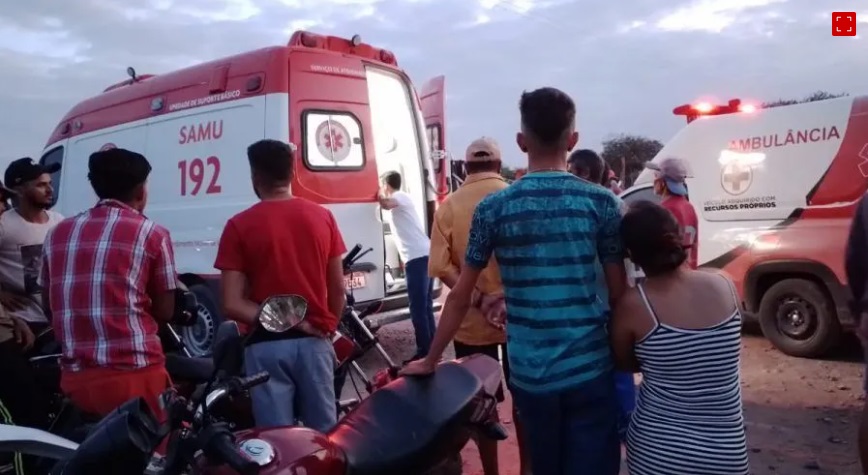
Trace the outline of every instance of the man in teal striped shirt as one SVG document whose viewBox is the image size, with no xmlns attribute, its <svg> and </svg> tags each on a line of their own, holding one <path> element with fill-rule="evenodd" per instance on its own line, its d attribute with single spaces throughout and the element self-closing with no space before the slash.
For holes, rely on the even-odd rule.
<svg viewBox="0 0 868 475">
<path fill-rule="evenodd" d="M 501 271 L 507 310 L 507 333 L 513 398 L 527 433 L 534 475 L 562 475 L 572 474 L 617 475 L 620 461 L 620 447 L 617 432 L 617 404 L 614 388 L 612 363 L 606 328 L 607 316 L 597 296 L 595 260 L 601 261 L 611 303 L 617 300 L 625 290 L 624 251 L 619 237 L 620 215 L 619 202 L 611 192 L 573 176 L 566 171 L 566 156 L 577 143 L 574 102 L 564 93 L 554 88 L 543 88 L 521 95 L 521 131 L 517 136 L 518 145 L 528 156 L 528 174 L 506 189 L 488 196 L 479 204 L 474 215 L 465 261 L 458 283 L 450 292 L 428 357 L 405 368 L 404 374 L 430 374 L 466 314 L 477 278 L 492 256 L 496 258 Z"/>
</svg>

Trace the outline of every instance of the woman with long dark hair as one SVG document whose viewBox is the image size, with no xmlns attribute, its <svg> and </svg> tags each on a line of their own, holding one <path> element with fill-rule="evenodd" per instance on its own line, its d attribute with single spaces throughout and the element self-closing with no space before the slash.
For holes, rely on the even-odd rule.
<svg viewBox="0 0 868 475">
<path fill-rule="evenodd" d="M 641 371 L 643 378 L 627 438 L 627 461 L 630 474 L 706 474 L 737 475 L 749 473 L 739 376 L 741 318 L 736 291 L 730 279 L 721 273 L 691 270 L 685 264 L 687 257 L 675 218 L 663 207 L 646 200 L 633 204 L 624 217 L 621 226 L 621 235 L 631 260 L 643 269 L 646 279 L 626 293 L 613 312 L 610 332 L 616 363 L 621 370 Z"/>
</svg>

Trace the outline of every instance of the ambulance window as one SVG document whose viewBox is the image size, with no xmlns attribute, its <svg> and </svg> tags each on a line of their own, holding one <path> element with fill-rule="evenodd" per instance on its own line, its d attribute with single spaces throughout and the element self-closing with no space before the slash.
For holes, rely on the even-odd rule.
<svg viewBox="0 0 868 475">
<path fill-rule="evenodd" d="M 650 201 L 656 203 L 660 203 L 660 197 L 654 193 L 653 187 L 645 187 L 647 188 L 642 188 L 623 195 L 621 197 L 626 204 L 630 204 L 637 201 Z"/>
<path fill-rule="evenodd" d="M 44 154 L 40 160 L 40 164 L 47 166 L 55 163 L 62 164 L 64 150 L 62 146 L 55 148 Z M 61 182 L 61 178 L 62 170 L 61 170 L 51 175 L 52 186 L 54 193 L 54 201 L 56 202 L 59 196 L 59 190 Z"/>
<path fill-rule="evenodd" d="M 342 112 L 318 111 L 306 111 L 303 118 L 305 140 L 304 155 L 305 164 L 310 168 L 316 170 L 334 170 L 361 169 L 365 162 L 360 123 L 356 117 L 348 113 Z"/>
<path fill-rule="evenodd" d="M 441 129 L 439 124 L 434 124 L 427 127 L 427 132 L 431 151 L 433 152 L 441 150 L 440 137 L 440 131 Z"/>
</svg>

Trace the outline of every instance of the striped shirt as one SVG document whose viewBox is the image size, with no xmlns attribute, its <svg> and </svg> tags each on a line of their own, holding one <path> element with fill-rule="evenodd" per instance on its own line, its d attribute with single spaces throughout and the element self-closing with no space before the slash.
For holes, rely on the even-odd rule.
<svg viewBox="0 0 868 475">
<path fill-rule="evenodd" d="M 739 373 L 741 340 L 741 319 L 736 292 L 730 281 L 734 307 L 732 313 L 718 324 L 699 329 L 684 329 L 661 323 L 642 285 L 637 286 L 648 312 L 654 320 L 654 328 L 635 345 L 635 352 L 643 377 L 635 410 L 627 433 L 627 461 L 630 475 L 685 474 L 746 475 L 750 472 L 743 415 Z"/>
<path fill-rule="evenodd" d="M 43 289 L 48 292 L 52 316 L 52 325 L 61 343 L 63 370 L 74 372 L 92 368 L 131 369 L 163 364 L 165 359 L 158 334 L 158 325 L 151 312 L 151 294 L 168 292 L 176 288 L 176 274 L 169 232 L 124 203 L 105 199 L 91 209 L 61 222 L 47 235 L 43 250 L 41 278 Z"/>
<path fill-rule="evenodd" d="M 493 254 L 500 267 L 507 308 L 507 333 L 512 385 L 529 392 L 543 392 L 569 389 L 599 376 L 613 368 L 606 329 L 607 319 L 597 295 L 595 262 L 598 258 L 603 264 L 622 261 L 624 257 L 619 231 L 621 218 L 619 201 L 611 191 L 584 181 L 564 172 L 536 172 L 525 176 L 506 189 L 486 197 L 477 208 L 473 218 L 465 264 L 481 270 Z"/>
</svg>

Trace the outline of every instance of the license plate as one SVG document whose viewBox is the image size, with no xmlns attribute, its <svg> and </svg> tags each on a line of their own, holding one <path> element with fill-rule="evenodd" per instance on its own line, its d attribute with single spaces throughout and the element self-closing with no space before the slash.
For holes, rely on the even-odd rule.
<svg viewBox="0 0 868 475">
<path fill-rule="evenodd" d="M 356 272 L 351 275 L 344 277 L 346 290 L 350 290 L 361 289 L 366 287 L 366 278 L 365 273 L 360 272 Z"/>
</svg>

